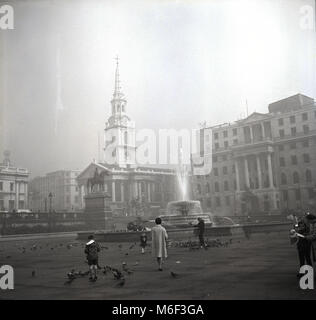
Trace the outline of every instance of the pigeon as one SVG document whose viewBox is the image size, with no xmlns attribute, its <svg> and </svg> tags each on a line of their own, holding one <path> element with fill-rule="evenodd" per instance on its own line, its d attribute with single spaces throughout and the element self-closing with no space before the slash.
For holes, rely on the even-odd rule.
<svg viewBox="0 0 316 320">
<path fill-rule="evenodd" d="M 107 270 L 106 267 L 103 267 L 103 270 L 102 272 L 105 276 L 107 274 Z"/>
<path fill-rule="evenodd" d="M 70 279 L 66 281 L 65 280 L 64 285 L 70 285 L 73 281 L 75 279 Z"/>
<path fill-rule="evenodd" d="M 173 278 L 177 278 L 178 276 L 178 274 L 177 274 L 172 271 L 170 273 Z"/>
<path fill-rule="evenodd" d="M 135 245 L 136 244 L 132 244 L 129 248 L 129 250 L 133 249 Z"/>
<path fill-rule="evenodd" d="M 32 272 L 32 277 L 35 277 L 36 273 L 34 269 Z"/>
<path fill-rule="evenodd" d="M 120 249 L 122 249 L 122 244 L 119 244 L 118 247 Z"/>
<path fill-rule="evenodd" d="M 125 256 L 129 255 L 127 254 L 129 253 L 125 253 Z"/>
<path fill-rule="evenodd" d="M 10 256 L 6 256 L 6 259 L 10 259 L 12 257 Z"/>
</svg>

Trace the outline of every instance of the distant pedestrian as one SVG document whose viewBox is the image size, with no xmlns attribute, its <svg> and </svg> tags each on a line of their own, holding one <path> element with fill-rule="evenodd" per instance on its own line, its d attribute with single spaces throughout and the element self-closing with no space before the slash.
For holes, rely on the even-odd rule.
<svg viewBox="0 0 316 320">
<path fill-rule="evenodd" d="M 297 247 L 300 267 L 305 266 L 303 265 L 308 265 L 312 266 L 311 255 L 311 243 L 306 237 L 310 235 L 310 223 L 306 216 L 306 215 L 299 219 L 295 225 L 294 229 L 297 234 Z M 298 276 L 300 276 L 300 273 L 298 273 Z"/>
<path fill-rule="evenodd" d="M 199 239 L 200 247 L 201 248 L 207 249 L 204 238 L 205 228 L 205 224 L 204 220 L 200 217 L 198 219 L 197 229 L 198 229 L 197 231 Z"/>
<path fill-rule="evenodd" d="M 145 253 L 145 249 L 147 245 L 147 237 L 146 233 L 142 233 L 141 237 L 140 235 L 140 239 L 141 253 L 143 254 Z"/>
<path fill-rule="evenodd" d="M 90 275 L 89 280 L 92 281 L 96 281 L 97 279 L 98 259 L 98 254 L 100 251 L 100 247 L 98 243 L 94 240 L 94 236 L 90 235 L 88 238 L 89 241 L 86 243 L 85 250 L 85 254 L 87 255 L 87 259 L 90 271 Z"/>
<path fill-rule="evenodd" d="M 152 228 L 152 256 L 156 258 L 158 263 L 159 271 L 162 271 L 162 266 L 164 257 L 165 258 L 167 258 L 167 242 L 168 236 L 165 228 L 161 225 L 162 221 L 159 217 L 155 219 L 156 226 Z"/>
</svg>

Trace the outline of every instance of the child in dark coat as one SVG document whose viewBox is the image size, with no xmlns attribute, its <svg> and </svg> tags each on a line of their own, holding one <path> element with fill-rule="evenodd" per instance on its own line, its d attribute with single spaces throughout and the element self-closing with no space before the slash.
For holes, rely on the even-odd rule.
<svg viewBox="0 0 316 320">
<path fill-rule="evenodd" d="M 98 253 L 100 252 L 100 248 L 99 244 L 95 242 L 93 235 L 90 235 L 88 238 L 88 243 L 86 243 L 85 250 L 85 254 L 86 254 L 89 267 L 90 271 L 90 278 L 88 278 L 92 281 L 96 281 L 97 277 L 98 259 Z"/>
<path fill-rule="evenodd" d="M 140 241 L 141 251 L 143 255 L 145 253 L 145 249 L 147 244 L 147 237 L 146 233 L 142 233 L 141 238 L 140 236 Z"/>
</svg>

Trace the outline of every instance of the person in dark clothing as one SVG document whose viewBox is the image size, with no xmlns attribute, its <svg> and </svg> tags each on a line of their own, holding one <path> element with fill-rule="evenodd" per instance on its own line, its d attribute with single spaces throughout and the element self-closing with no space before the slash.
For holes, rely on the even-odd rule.
<svg viewBox="0 0 316 320">
<path fill-rule="evenodd" d="M 86 254 L 89 267 L 90 271 L 90 275 L 89 280 L 92 281 L 96 281 L 97 279 L 98 259 L 98 253 L 100 252 L 100 248 L 99 244 L 95 242 L 93 235 L 90 235 L 88 238 L 89 241 L 86 243 L 85 250 L 85 254 Z"/>
<path fill-rule="evenodd" d="M 140 237 L 140 241 L 141 251 L 143 255 L 145 253 L 145 249 L 147 245 L 147 237 L 146 233 L 142 233 L 142 235 Z"/>
<path fill-rule="evenodd" d="M 310 223 L 306 215 L 305 216 L 298 220 L 297 224 L 295 226 L 295 231 L 301 236 L 298 236 L 297 248 L 298 252 L 300 268 L 304 265 L 308 265 L 312 266 L 311 253 L 311 242 L 305 237 L 309 236 L 310 232 Z"/>
<path fill-rule="evenodd" d="M 197 229 L 198 227 L 198 235 L 201 249 L 202 248 L 207 249 L 206 245 L 205 244 L 204 236 L 205 228 L 205 224 L 204 220 L 200 217 L 198 219 Z"/>
</svg>

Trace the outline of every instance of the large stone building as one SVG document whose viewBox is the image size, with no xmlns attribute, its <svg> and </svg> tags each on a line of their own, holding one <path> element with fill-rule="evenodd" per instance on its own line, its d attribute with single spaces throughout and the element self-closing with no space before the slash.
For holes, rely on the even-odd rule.
<svg viewBox="0 0 316 320">
<path fill-rule="evenodd" d="M 27 169 L 21 168 L 16 167 L 11 165 L 10 158 L 10 154 L 7 150 L 4 154 L 4 161 L 0 165 L 0 211 L 15 211 L 28 209 L 28 181 L 29 173 Z"/>
<path fill-rule="evenodd" d="M 265 214 L 281 212 L 289 210 L 314 210 L 316 205 L 316 105 L 313 99 L 303 95 L 299 94 L 268 105 L 269 112 L 265 114 L 255 112 L 248 117 L 230 124 L 226 124 L 202 129 L 204 133 L 204 151 L 205 163 L 212 161 L 212 170 L 208 175 L 193 176 L 195 197 L 201 200 L 205 210 L 221 215 Z"/>
<path fill-rule="evenodd" d="M 115 85 L 113 97 L 111 101 L 111 115 L 105 125 L 105 134 L 104 161 L 101 163 L 92 162 L 77 178 L 79 186 L 81 202 L 86 212 L 91 214 L 98 213 L 112 215 L 136 215 L 153 214 L 166 207 L 167 202 L 176 199 L 176 177 L 173 170 L 144 166 L 138 166 L 136 160 L 135 122 L 130 119 L 127 113 L 127 102 L 121 90 L 120 86 L 118 62 L 117 61 L 115 76 Z"/>
<path fill-rule="evenodd" d="M 30 181 L 29 190 L 30 208 L 34 211 L 48 212 L 49 210 L 53 210 L 57 212 L 69 212 L 81 210 L 81 203 L 79 195 L 79 188 L 76 179 L 80 172 L 77 170 L 61 170 L 49 173 L 44 176 L 34 178 Z"/>
</svg>

